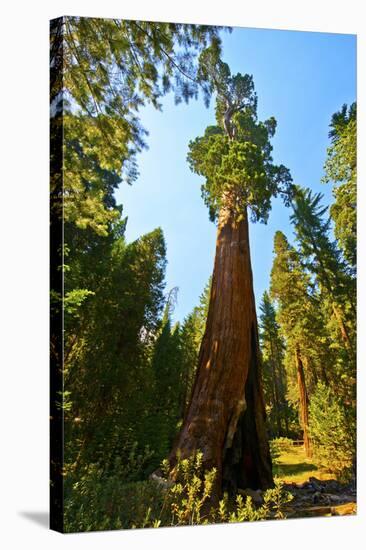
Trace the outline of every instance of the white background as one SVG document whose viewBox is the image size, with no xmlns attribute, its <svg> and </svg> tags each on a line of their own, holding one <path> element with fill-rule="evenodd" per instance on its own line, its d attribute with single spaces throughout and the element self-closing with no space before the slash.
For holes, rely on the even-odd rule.
<svg viewBox="0 0 366 550">
<path fill-rule="evenodd" d="M 0 420 L 0 545 L 6 549 L 29 547 L 42 550 L 48 548 L 158 548 L 191 549 L 253 546 L 257 548 L 328 548 L 359 548 L 364 545 L 365 533 L 365 430 L 365 333 L 365 262 L 363 257 L 365 248 L 365 85 L 365 53 L 366 31 L 361 9 L 363 2 L 354 0 L 309 0 L 305 2 L 276 0 L 254 2 L 227 0 L 213 4 L 213 0 L 173 2 L 135 0 L 128 3 L 118 0 L 27 2 L 10 0 L 2 5 L 0 39 L 1 64 L 0 105 L 1 156 L 0 243 L 1 262 L 0 277 L 1 353 Z M 359 365 L 358 369 L 359 467 L 359 513 L 357 517 L 293 520 L 240 525 L 63 535 L 47 530 L 48 492 L 48 156 L 48 20 L 61 15 L 77 15 L 142 19 L 350 33 L 358 33 L 359 191 Z"/>
</svg>

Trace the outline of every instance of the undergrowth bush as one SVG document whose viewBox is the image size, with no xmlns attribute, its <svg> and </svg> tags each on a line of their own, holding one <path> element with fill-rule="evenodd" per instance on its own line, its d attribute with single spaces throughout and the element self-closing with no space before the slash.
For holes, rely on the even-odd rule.
<svg viewBox="0 0 366 550">
<path fill-rule="evenodd" d="M 351 409 L 347 410 L 340 400 L 332 393 L 331 389 L 324 384 L 319 383 L 311 399 L 309 410 L 309 430 L 313 445 L 313 460 L 322 468 L 337 475 L 340 478 L 347 478 L 351 475 L 353 462 L 355 454 L 355 418 Z"/>
<path fill-rule="evenodd" d="M 216 468 L 204 472 L 203 465 L 203 456 L 200 451 L 191 457 L 178 461 L 174 469 L 175 482 L 166 491 L 164 503 L 165 513 L 160 515 L 160 525 L 193 525 L 214 523 L 255 521 L 273 518 L 277 519 L 284 518 L 286 505 L 293 499 L 292 495 L 285 490 L 282 482 L 277 479 L 274 487 L 263 493 L 263 504 L 259 506 L 254 504 L 252 497 L 239 493 L 233 501 L 226 492 L 216 507 L 211 505 L 216 474 Z M 165 475 L 169 474 L 169 464 L 165 461 L 162 468 Z"/>
<path fill-rule="evenodd" d="M 88 476 L 84 476 L 82 480 L 75 485 L 72 495 L 65 499 L 65 532 L 106 530 L 154 526 L 154 518 L 158 517 L 163 504 L 164 495 L 160 487 L 153 480 L 124 483 L 116 476 L 110 476 L 106 478 L 90 471 Z"/>
<path fill-rule="evenodd" d="M 198 452 L 190 458 L 178 460 L 174 472 L 174 483 L 168 480 L 169 466 L 166 460 L 162 465 L 162 471 L 167 478 L 158 483 L 154 480 L 131 482 L 126 483 L 119 475 L 105 476 L 102 471 L 94 466 L 90 466 L 88 470 L 78 481 L 74 482 L 65 501 L 65 530 L 69 532 L 182 525 L 196 525 L 221 522 L 243 522 L 285 517 L 285 506 L 293 497 L 284 490 L 282 483 L 276 482 L 275 487 L 263 493 L 263 505 L 255 505 L 251 497 L 239 493 L 234 500 L 229 498 L 227 494 L 213 507 L 212 500 L 216 469 L 205 471 L 203 467 L 203 454 Z"/>
<path fill-rule="evenodd" d="M 256 521 L 268 519 L 284 519 L 286 516 L 285 510 L 286 506 L 293 498 L 290 492 L 285 491 L 281 481 L 275 481 L 275 487 L 267 490 L 263 495 L 263 504 L 259 506 L 255 506 L 251 496 L 246 496 L 245 500 L 242 494 L 237 494 L 234 505 L 230 504 L 226 493 L 223 499 L 219 501 L 219 506 L 215 516 L 222 522 L 235 523 L 249 521 Z"/>
<path fill-rule="evenodd" d="M 203 454 L 198 452 L 191 457 L 186 459 L 178 459 L 174 472 L 175 482 L 169 489 L 169 493 L 167 499 L 169 503 L 171 514 L 171 525 L 191 525 L 205 523 L 209 523 L 209 516 L 202 513 L 204 505 L 209 503 L 209 500 L 212 495 L 213 486 L 216 475 L 216 468 L 209 471 L 203 471 Z M 163 461 L 163 471 L 168 477 L 169 473 L 169 465 L 167 461 Z"/>
<path fill-rule="evenodd" d="M 126 442 L 123 456 L 117 456 L 112 464 L 107 468 L 98 464 L 90 464 L 83 468 L 75 468 L 74 464 L 65 465 L 64 478 L 64 502 L 65 532 L 71 532 L 114 529 L 134 527 L 132 518 L 137 517 L 143 523 L 141 518 L 146 512 L 146 507 L 154 503 L 159 509 L 159 503 L 163 498 L 161 491 L 152 481 L 142 481 L 146 465 L 152 456 L 151 450 L 147 447 L 139 449 L 137 443 L 131 442 Z"/>
</svg>

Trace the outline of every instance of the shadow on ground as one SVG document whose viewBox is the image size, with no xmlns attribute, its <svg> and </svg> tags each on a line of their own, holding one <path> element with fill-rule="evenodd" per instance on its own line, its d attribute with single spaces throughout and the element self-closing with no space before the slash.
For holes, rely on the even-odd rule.
<svg viewBox="0 0 366 550">
<path fill-rule="evenodd" d="M 18 513 L 22 517 L 39 525 L 44 528 L 48 529 L 49 527 L 49 513 L 47 512 L 24 511 L 22 511 Z"/>
</svg>

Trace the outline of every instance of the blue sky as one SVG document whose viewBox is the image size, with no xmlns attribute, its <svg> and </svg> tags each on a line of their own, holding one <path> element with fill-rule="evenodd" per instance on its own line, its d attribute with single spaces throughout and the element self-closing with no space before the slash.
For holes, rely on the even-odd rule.
<svg viewBox="0 0 366 550">
<path fill-rule="evenodd" d="M 229 64 L 231 71 L 252 74 L 258 96 L 258 118 L 265 119 L 275 115 L 278 130 L 272 142 L 274 161 L 285 165 L 290 169 L 294 182 L 325 194 L 324 203 L 329 204 L 332 200 L 331 185 L 320 184 L 328 143 L 328 126 L 333 113 L 356 99 L 356 36 L 349 35 L 307 32 L 235 28 L 231 34 L 223 33 L 223 59 Z M 141 122 L 150 133 L 148 140 L 149 150 L 143 152 L 138 159 L 140 178 L 130 187 L 122 183 L 116 195 L 118 202 L 122 203 L 128 219 L 126 238 L 131 241 L 159 226 L 163 229 L 167 245 L 167 290 L 179 286 L 178 302 L 174 315 L 174 320 L 182 320 L 199 301 L 199 297 L 213 269 L 216 233 L 216 226 L 209 221 L 207 208 L 203 204 L 200 193 L 201 178 L 190 172 L 186 159 L 189 141 L 202 134 L 207 126 L 215 122 L 213 102 L 208 110 L 201 99 L 175 106 L 171 95 L 163 99 L 163 111 L 159 112 L 148 106 L 141 111 Z M 290 211 L 278 200 L 274 201 L 267 226 L 260 223 L 250 225 L 251 253 L 257 308 L 264 290 L 268 288 L 273 256 L 273 238 L 275 231 L 281 230 L 292 240 L 292 229 L 289 222 Z"/>
</svg>

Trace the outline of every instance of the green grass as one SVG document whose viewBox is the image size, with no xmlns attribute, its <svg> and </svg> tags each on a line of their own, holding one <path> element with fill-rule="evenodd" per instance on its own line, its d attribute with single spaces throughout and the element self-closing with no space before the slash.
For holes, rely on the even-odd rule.
<svg viewBox="0 0 366 550">
<path fill-rule="evenodd" d="M 291 447 L 283 450 L 277 459 L 273 467 L 274 476 L 286 483 L 295 483 L 300 484 L 308 481 L 310 477 L 315 477 L 318 479 L 330 479 L 335 476 L 321 470 L 313 463 L 311 458 L 307 458 L 303 447 Z"/>
</svg>

